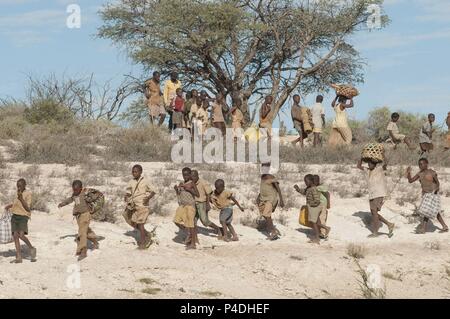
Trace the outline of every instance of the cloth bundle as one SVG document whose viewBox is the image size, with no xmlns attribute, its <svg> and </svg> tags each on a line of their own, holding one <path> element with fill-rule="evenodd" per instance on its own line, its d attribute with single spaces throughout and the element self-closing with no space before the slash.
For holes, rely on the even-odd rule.
<svg viewBox="0 0 450 319">
<path fill-rule="evenodd" d="M 11 220 L 12 214 L 8 211 L 7 211 L 1 216 L 0 221 L 0 244 L 7 244 L 13 242 L 13 239 L 11 225 Z"/>
</svg>

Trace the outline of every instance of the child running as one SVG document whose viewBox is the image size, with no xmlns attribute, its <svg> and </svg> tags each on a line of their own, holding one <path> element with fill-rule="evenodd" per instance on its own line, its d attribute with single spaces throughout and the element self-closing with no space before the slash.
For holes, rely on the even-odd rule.
<svg viewBox="0 0 450 319">
<path fill-rule="evenodd" d="M 210 202 L 210 198 L 213 191 L 212 190 L 208 182 L 204 180 L 199 177 L 198 171 L 192 169 L 192 179 L 196 186 L 198 190 L 200 196 L 195 197 L 196 205 L 196 220 L 199 219 L 205 227 L 209 227 L 213 229 L 217 234 L 219 239 L 222 239 L 222 234 L 221 229 L 217 225 L 210 221 L 208 214 L 211 209 Z"/>
<path fill-rule="evenodd" d="M 186 248 L 187 250 L 196 249 L 196 243 L 198 243 L 197 230 L 196 232 L 195 219 L 196 212 L 195 205 L 196 205 L 195 198 L 200 196 L 197 187 L 192 179 L 192 172 L 190 168 L 183 168 L 182 173 L 184 182 L 177 185 L 174 188 L 178 198 L 179 207 L 176 211 L 174 222 L 181 230 L 187 230 L 188 234 L 185 241 Z"/>
<path fill-rule="evenodd" d="M 138 249 L 143 250 L 150 247 L 151 243 L 150 233 L 144 228 L 150 214 L 149 201 L 155 196 L 155 192 L 146 178 L 142 176 L 143 168 L 141 165 L 135 165 L 132 169 L 132 175 L 133 179 L 129 182 L 126 188 L 126 194 L 124 199 L 126 204 L 126 208 L 123 215 L 126 222 L 136 230 L 138 230 L 140 235 L 138 243 Z"/>
<path fill-rule="evenodd" d="M 320 221 L 322 225 L 326 226 L 328 217 L 328 211 L 331 207 L 331 197 L 327 187 L 325 185 L 321 184 L 320 177 L 319 175 L 314 175 L 314 183 L 318 190 L 320 194 L 320 198 L 322 210 L 320 215 L 319 216 Z M 321 229 L 321 233 L 320 238 L 323 239 L 327 239 L 328 235 L 324 229 Z"/>
<path fill-rule="evenodd" d="M 372 233 L 368 238 L 374 238 L 379 237 L 380 221 L 387 226 L 389 231 L 388 235 L 389 239 L 393 237 L 394 233 L 395 224 L 388 222 L 380 213 L 385 200 L 388 194 L 385 172 L 387 169 L 387 164 L 385 160 L 384 164 L 372 161 L 368 161 L 368 183 L 369 199 L 370 209 L 372 216 L 372 220 L 371 229 Z M 364 167 L 362 165 L 363 161 L 361 159 L 358 163 L 358 168 L 364 171 Z"/>
<path fill-rule="evenodd" d="M 17 264 L 22 263 L 22 254 L 20 240 L 21 240 L 28 246 L 30 255 L 31 262 L 36 262 L 36 248 L 31 243 L 27 237 L 28 233 L 28 222 L 31 216 L 31 209 L 32 193 L 26 190 L 26 183 L 25 179 L 20 179 L 16 182 L 17 190 L 16 196 L 12 204 L 6 206 L 4 210 L 11 211 L 12 215 L 11 222 L 11 230 L 13 235 L 16 251 L 16 258 L 11 263 Z"/>
<path fill-rule="evenodd" d="M 423 220 L 419 226 L 417 232 L 419 234 L 425 234 L 429 220 L 437 218 L 442 226 L 441 232 L 445 233 L 449 231 L 449 229 L 441 215 L 441 205 L 439 193 L 440 183 L 436 172 L 428 168 L 429 162 L 428 160 L 423 158 L 419 160 L 419 166 L 420 172 L 413 177 L 412 176 L 412 168 L 408 166 L 407 172 L 407 176 L 409 183 L 413 183 L 419 180 L 422 188 L 422 202 L 419 208 L 419 213 L 423 218 Z"/>
<path fill-rule="evenodd" d="M 432 124 L 435 122 L 435 115 L 433 114 L 429 114 L 428 116 L 428 120 L 422 127 L 419 137 L 419 142 L 421 150 L 420 152 L 420 156 L 425 156 L 431 152 L 434 148 L 434 146 L 432 140 L 435 129 Z"/>
<path fill-rule="evenodd" d="M 93 244 L 93 249 L 98 249 L 99 247 L 96 234 L 94 232 L 89 226 L 91 218 L 91 209 L 86 201 L 85 196 L 85 189 L 83 189 L 83 183 L 79 180 L 75 180 L 72 184 L 72 188 L 73 192 L 72 196 L 62 202 L 58 206 L 58 208 L 61 208 L 75 202 L 73 209 L 73 214 L 77 221 L 78 227 L 77 248 L 76 252 L 76 256 L 78 256 L 78 262 L 86 258 L 87 258 L 87 243 L 89 239 Z"/>
<path fill-rule="evenodd" d="M 323 229 L 325 230 L 325 237 L 329 237 L 328 236 L 331 230 L 331 228 L 321 224 L 319 217 L 322 211 L 322 208 L 320 198 L 320 193 L 314 183 L 314 176 L 309 174 L 305 176 L 304 181 L 305 181 L 306 189 L 302 191 L 298 185 L 294 185 L 294 189 L 299 193 L 306 196 L 306 203 L 308 207 L 308 221 L 310 222 L 314 232 L 313 239 L 309 242 L 315 244 L 320 244 L 320 230 Z"/>
<path fill-rule="evenodd" d="M 232 236 L 232 241 L 239 241 L 239 238 L 232 225 L 233 217 L 233 206 L 235 205 L 243 212 L 245 211 L 234 197 L 233 193 L 225 189 L 225 183 L 221 178 L 215 182 L 215 189 L 211 197 L 211 202 L 216 209 L 220 210 L 220 221 L 223 228 L 223 240 L 227 242 L 230 241 L 228 229 Z"/>
<path fill-rule="evenodd" d="M 266 221 L 266 225 L 267 239 L 272 241 L 280 238 L 280 232 L 276 228 L 273 223 L 272 215 L 276 210 L 278 203 L 283 209 L 284 205 L 284 202 L 282 194 L 280 189 L 278 180 L 276 179 L 274 175 L 270 174 L 270 163 L 264 163 L 261 167 L 262 172 L 261 179 L 260 188 L 260 192 L 257 199 L 257 202 L 260 214 Z"/>
</svg>

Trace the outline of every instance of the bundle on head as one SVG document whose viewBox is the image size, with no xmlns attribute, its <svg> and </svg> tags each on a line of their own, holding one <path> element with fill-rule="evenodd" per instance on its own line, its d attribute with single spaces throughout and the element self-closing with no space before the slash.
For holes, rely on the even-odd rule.
<svg viewBox="0 0 450 319">
<path fill-rule="evenodd" d="M 369 162 L 380 163 L 384 161 L 385 157 L 385 150 L 383 145 L 379 143 L 370 143 L 364 147 L 361 157 L 364 162 Z"/>
<path fill-rule="evenodd" d="M 357 89 L 350 85 L 334 84 L 332 84 L 331 87 L 335 89 L 337 95 L 343 96 L 347 98 L 353 98 L 359 95 L 359 91 Z"/>
</svg>

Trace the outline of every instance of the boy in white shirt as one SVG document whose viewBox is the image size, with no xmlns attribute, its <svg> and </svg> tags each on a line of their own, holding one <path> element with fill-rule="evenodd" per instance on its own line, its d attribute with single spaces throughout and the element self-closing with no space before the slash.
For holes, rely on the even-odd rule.
<svg viewBox="0 0 450 319">
<path fill-rule="evenodd" d="M 388 193 L 387 185 L 385 176 L 385 172 L 387 169 L 387 164 L 385 161 L 383 166 L 382 163 L 377 163 L 373 161 L 368 161 L 368 184 L 370 208 L 372 216 L 372 222 L 371 227 L 372 233 L 368 238 L 374 238 L 379 237 L 380 221 L 388 227 L 389 231 L 388 237 L 393 238 L 394 232 L 395 224 L 389 222 L 379 213 L 381 210 Z M 362 164 L 362 160 L 360 160 L 358 164 L 358 168 L 364 171 Z"/>
</svg>

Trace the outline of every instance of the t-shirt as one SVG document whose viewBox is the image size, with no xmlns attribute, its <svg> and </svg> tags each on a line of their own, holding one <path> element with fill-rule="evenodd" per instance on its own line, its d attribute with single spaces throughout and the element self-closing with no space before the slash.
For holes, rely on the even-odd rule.
<svg viewBox="0 0 450 319">
<path fill-rule="evenodd" d="M 138 206 L 145 206 L 144 204 L 148 199 L 152 193 L 155 193 L 154 188 L 145 177 L 141 177 L 139 180 L 133 179 L 127 184 L 126 190 L 126 194 L 128 195 L 132 195 L 133 196 L 129 199 L 133 202 Z"/>
<path fill-rule="evenodd" d="M 205 180 L 201 179 L 199 179 L 197 183 L 196 183 L 198 191 L 200 195 L 200 196 L 195 198 L 195 201 L 198 203 L 205 203 L 207 200 L 207 195 L 211 195 L 212 191 L 212 190 L 209 184 Z"/>
<path fill-rule="evenodd" d="M 278 202 L 278 193 L 273 184 L 277 182 L 277 181 L 274 177 L 270 177 L 265 179 L 261 179 L 260 190 L 260 201 L 263 202 L 271 202 L 274 207 Z"/>
<path fill-rule="evenodd" d="M 368 177 L 368 183 L 369 199 L 372 200 L 377 198 L 386 197 L 388 193 L 387 185 L 384 170 L 381 164 L 378 164 L 373 170 L 369 170 Z"/>
<path fill-rule="evenodd" d="M 31 216 L 31 212 L 26 211 L 21 202 L 18 198 L 17 194 L 14 200 L 12 208 L 11 207 L 11 212 L 15 215 L 30 217 Z M 32 196 L 31 192 L 25 190 L 22 194 L 23 199 L 26 204 L 27 204 L 28 208 L 31 208 Z"/>
<path fill-rule="evenodd" d="M 177 96 L 174 101 L 174 110 L 177 112 L 183 112 L 184 110 L 184 106 L 185 102 L 183 98 L 178 96 Z"/>
<path fill-rule="evenodd" d="M 229 198 L 233 196 L 233 193 L 229 191 L 225 190 L 220 194 L 218 196 L 215 191 L 212 193 L 211 198 L 213 204 L 216 209 L 221 210 L 227 208 L 228 208 L 234 205 L 234 202 Z"/>
<path fill-rule="evenodd" d="M 323 194 L 328 192 L 328 188 L 324 185 L 319 185 L 318 187 L 317 185 L 317 190 L 318 190 L 320 194 L 320 198 L 321 204 L 327 207 L 328 203 L 327 197 Z"/>
<path fill-rule="evenodd" d="M 429 137 L 429 136 L 424 133 L 423 131 L 428 132 L 432 132 L 432 125 L 428 120 L 422 127 L 421 132 L 420 130 L 419 141 L 421 143 L 432 143 L 432 141 Z"/>
<path fill-rule="evenodd" d="M 160 88 L 160 83 L 155 81 L 154 79 L 151 79 L 146 82 L 147 91 L 149 95 L 149 99 L 148 100 L 151 105 L 158 105 L 158 107 L 161 103 Z"/>
<path fill-rule="evenodd" d="M 314 186 L 307 188 L 305 193 L 306 198 L 306 202 L 308 206 L 312 207 L 316 207 L 320 206 L 321 203 L 320 198 L 320 194 L 319 192 L 315 186 Z"/>
<path fill-rule="evenodd" d="M 345 109 L 343 110 L 341 109 L 341 105 L 339 102 L 334 108 L 336 115 L 336 116 L 332 124 L 332 127 L 335 128 L 349 128 L 347 114 Z"/>
<path fill-rule="evenodd" d="M 311 109 L 312 114 L 312 118 L 313 122 L 315 128 L 322 128 L 323 124 L 322 115 L 325 115 L 325 111 L 323 106 L 322 103 L 316 103 Z"/>
<path fill-rule="evenodd" d="M 212 109 L 212 111 L 213 123 L 217 123 L 224 122 L 224 117 L 222 107 L 222 105 L 218 103 L 214 103 Z"/>
<path fill-rule="evenodd" d="M 387 128 L 387 131 L 391 131 L 394 136 L 399 134 L 399 129 L 397 125 L 398 124 L 394 122 L 390 122 Z"/>
<path fill-rule="evenodd" d="M 83 190 L 78 196 L 74 196 L 70 197 L 61 203 L 65 206 L 74 203 L 73 211 L 73 215 L 77 215 L 92 211 L 85 199 L 85 190 Z"/>
<path fill-rule="evenodd" d="M 181 83 L 182 82 L 178 81 L 175 83 L 170 80 L 168 80 L 165 82 L 163 95 L 165 105 L 170 105 L 170 102 L 175 98 L 176 94 L 176 90 L 179 88 L 181 88 Z"/>
</svg>

